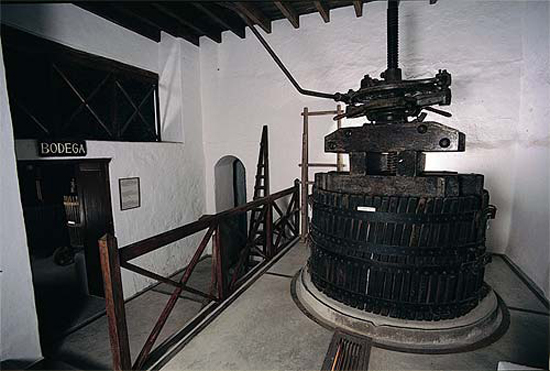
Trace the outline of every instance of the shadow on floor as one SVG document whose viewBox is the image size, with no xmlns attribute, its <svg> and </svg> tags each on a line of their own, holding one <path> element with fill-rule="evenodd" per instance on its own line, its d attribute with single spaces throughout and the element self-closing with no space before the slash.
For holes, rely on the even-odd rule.
<svg viewBox="0 0 550 371">
<path fill-rule="evenodd" d="M 87 294 L 88 290 L 85 275 L 85 261 L 84 254 L 82 251 L 75 254 L 73 263 L 63 266 L 55 263 L 53 256 L 39 257 L 33 257 L 32 262 L 33 279 L 39 326 L 41 344 L 43 348 L 57 341 L 76 329 L 105 313 L 105 303 L 104 298 Z"/>
<path fill-rule="evenodd" d="M 46 360 L 35 365 L 33 369 L 52 370 L 78 369 L 83 370 L 107 370 L 112 369 L 107 317 L 104 314 L 89 323 L 59 340 L 43 344 L 43 350 Z M 136 358 L 151 330 L 167 302 L 174 288 L 166 284 L 159 284 L 150 288 L 125 303 L 132 360 Z M 156 343 L 158 345 L 182 328 L 191 319 L 201 311 L 209 302 L 197 295 L 183 292 Z M 206 257 L 198 263 L 189 280 L 188 285 L 204 292 L 208 292 L 211 279 L 211 267 L 212 261 L 210 257 Z M 172 279 L 179 279 L 184 272 L 178 272 Z"/>
</svg>

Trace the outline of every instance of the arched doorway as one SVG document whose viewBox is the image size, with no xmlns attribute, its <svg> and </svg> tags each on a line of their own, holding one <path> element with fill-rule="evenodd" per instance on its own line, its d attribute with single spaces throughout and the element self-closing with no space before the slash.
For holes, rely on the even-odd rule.
<svg viewBox="0 0 550 371">
<path fill-rule="evenodd" d="M 215 193 L 216 211 L 219 212 L 245 204 L 247 202 L 246 193 L 246 171 L 243 163 L 235 156 L 228 155 L 221 158 L 215 165 Z M 224 266 L 224 271 L 229 272 L 233 266 L 237 263 L 241 249 L 245 246 L 247 238 L 247 214 L 241 214 L 225 220 L 220 224 L 220 230 L 222 245 L 222 259 Z"/>
<path fill-rule="evenodd" d="M 221 158 L 215 165 L 215 191 L 216 211 L 220 212 L 246 203 L 246 172 L 243 163 L 235 156 L 228 155 Z"/>
</svg>

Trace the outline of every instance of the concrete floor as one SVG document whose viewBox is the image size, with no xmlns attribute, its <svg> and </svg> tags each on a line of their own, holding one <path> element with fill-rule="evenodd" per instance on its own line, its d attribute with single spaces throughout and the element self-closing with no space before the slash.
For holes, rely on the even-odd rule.
<svg viewBox="0 0 550 371">
<path fill-rule="evenodd" d="M 104 315 L 82 328 L 72 333 L 60 341 L 50 344 L 45 344 L 44 353 L 49 362 L 41 369 L 68 369 L 68 365 L 74 369 L 91 370 L 105 370 L 112 369 L 107 317 Z M 132 358 L 135 359 L 149 333 L 169 298 L 173 288 L 163 283 L 145 292 L 126 303 L 126 313 Z M 192 294 L 185 293 L 181 295 L 172 314 L 169 318 L 156 344 L 160 343 L 182 327 L 202 309 L 205 304 L 202 298 Z M 200 290 L 208 292 L 211 270 L 211 259 L 207 258 L 200 261 L 190 277 L 189 285 Z M 177 279 L 182 273 L 172 277 Z"/>
<path fill-rule="evenodd" d="M 84 252 L 80 251 L 75 254 L 75 263 L 65 266 L 60 266 L 55 263 L 52 255 L 40 258 L 32 257 L 31 261 L 33 277 L 33 283 L 39 323 L 40 338 L 43 345 L 56 341 L 83 324 L 105 312 L 105 300 L 97 296 L 89 295 L 87 286 L 86 277 Z"/>
<path fill-rule="evenodd" d="M 164 365 L 163 370 L 320 370 L 333 334 L 306 317 L 295 305 L 290 294 L 291 277 L 304 265 L 308 255 L 307 248 L 302 244 L 297 244 L 211 323 L 195 337 L 174 357 Z M 472 370 L 496 370 L 499 361 L 508 361 L 548 369 L 549 329 L 548 310 L 499 256 L 495 256 L 486 273 L 486 279 L 510 307 L 511 326 L 503 337 L 488 347 L 464 353 L 444 355 L 420 355 L 389 351 L 373 347 L 371 351 L 369 370 Z"/>
<path fill-rule="evenodd" d="M 305 245 L 298 243 L 289 251 L 205 328 L 200 332 L 172 358 L 165 363 L 162 370 L 320 370 L 333 334 L 308 318 L 297 308 L 290 295 L 291 279 L 305 263 L 309 254 Z M 496 370 L 498 361 L 508 361 L 547 369 L 549 319 L 546 307 L 500 257 L 495 256 L 487 271 L 486 279 L 510 307 L 511 322 L 509 330 L 500 340 L 485 348 L 474 351 L 449 355 L 421 355 L 402 353 L 375 348 L 371 349 L 369 370 L 430 370 L 449 369 L 462 370 L 471 369 Z M 110 369 L 110 354 L 107 327 L 107 318 L 103 316 L 65 338 L 62 342 L 52 345 L 48 352 L 48 356 L 66 369 Z M 126 307 L 132 355 L 135 357 L 164 305 L 172 288 L 162 284 L 128 302 Z M 185 293 L 178 303 L 161 336 L 161 341 L 180 328 L 204 306 L 202 298 Z M 190 281 L 193 287 L 206 291 L 210 282 L 210 258 L 200 262 Z"/>
</svg>

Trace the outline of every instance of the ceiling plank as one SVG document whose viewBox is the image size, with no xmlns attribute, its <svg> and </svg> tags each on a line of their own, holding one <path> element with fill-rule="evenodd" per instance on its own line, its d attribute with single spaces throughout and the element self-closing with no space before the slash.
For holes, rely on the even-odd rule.
<svg viewBox="0 0 550 371">
<path fill-rule="evenodd" d="M 199 2 L 195 1 L 189 3 L 210 18 L 213 22 L 218 24 L 225 30 L 229 30 L 242 39 L 244 39 L 246 35 L 245 30 L 245 24 L 235 15 L 230 11 L 217 7 L 215 4 L 211 4 L 207 2 Z"/>
<path fill-rule="evenodd" d="M 299 27 L 299 16 L 289 2 L 286 2 L 274 1 L 275 6 L 277 7 L 286 18 L 293 26 L 294 28 L 298 29 Z"/>
<path fill-rule="evenodd" d="M 258 8 L 249 2 L 234 2 L 232 3 L 227 3 L 234 7 L 241 15 L 246 17 L 256 24 L 257 24 L 267 33 L 271 33 L 271 20 L 266 17 Z"/>
<path fill-rule="evenodd" d="M 314 1 L 314 4 L 317 10 L 321 16 L 324 22 L 326 23 L 330 22 L 330 9 L 327 3 L 323 1 Z"/>
<path fill-rule="evenodd" d="M 357 0 L 359 1 L 353 1 L 354 10 L 355 10 L 356 17 L 361 17 L 363 14 L 363 1 L 361 0 Z"/>
<path fill-rule="evenodd" d="M 143 36 L 156 42 L 160 42 L 160 28 L 150 25 L 149 23 L 143 22 L 133 17 L 131 17 L 123 13 L 106 3 L 79 2 L 74 4 L 81 8 L 97 15 L 127 29 Z"/>
<path fill-rule="evenodd" d="M 147 3 L 122 3 L 112 3 L 116 8 L 130 16 L 134 17 L 145 23 L 147 23 L 164 31 L 175 37 L 180 37 L 190 42 L 195 45 L 199 46 L 199 35 L 192 30 L 178 23 L 171 18 L 157 11 Z"/>
<path fill-rule="evenodd" d="M 188 27 L 198 34 L 207 36 L 212 40 L 218 43 L 221 43 L 221 31 L 212 29 L 203 24 L 202 25 L 196 22 L 196 17 L 186 11 L 179 11 L 179 10 L 160 3 L 152 3 L 151 5 L 158 10 L 164 14 L 174 19 L 181 24 Z"/>
</svg>

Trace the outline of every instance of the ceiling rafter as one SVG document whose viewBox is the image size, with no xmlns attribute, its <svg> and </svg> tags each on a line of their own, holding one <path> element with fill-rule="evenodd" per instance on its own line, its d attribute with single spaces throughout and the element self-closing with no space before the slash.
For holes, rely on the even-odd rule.
<svg viewBox="0 0 550 371">
<path fill-rule="evenodd" d="M 290 2 L 288 2 L 274 1 L 275 6 L 277 7 L 286 18 L 293 26 L 294 28 L 298 29 L 299 27 L 299 16 L 296 12 L 292 6 Z"/>
<path fill-rule="evenodd" d="M 100 3 L 83 2 L 74 4 L 99 16 L 134 32 L 159 43 L 160 40 L 160 29 L 140 20 L 121 12 L 107 3 Z"/>
<path fill-rule="evenodd" d="M 219 8 L 218 9 L 214 6 L 206 2 L 190 2 L 190 4 L 210 18 L 213 22 L 228 30 L 229 30 L 239 37 L 244 39 L 246 34 L 245 31 L 245 25 L 239 17 L 235 16 L 229 11 L 223 12 L 223 9 Z"/>
<path fill-rule="evenodd" d="M 173 19 L 158 11 L 147 3 L 134 3 L 130 4 L 118 3 L 113 3 L 115 8 L 116 8 L 123 12 L 133 16 L 145 23 L 147 23 L 164 31 L 175 37 L 181 37 L 198 46 L 199 44 L 199 36 L 187 27 L 179 23 Z"/>
<path fill-rule="evenodd" d="M 152 3 L 153 7 L 170 17 L 174 18 L 176 20 L 181 24 L 188 27 L 201 36 L 204 35 L 208 37 L 212 40 L 218 43 L 221 43 L 221 30 L 213 30 L 201 25 L 196 22 L 196 17 L 188 11 L 190 9 L 185 9 L 185 11 L 179 11 L 173 7 L 168 6 L 163 3 Z"/>
<path fill-rule="evenodd" d="M 325 23 L 329 23 L 330 21 L 330 8 L 328 4 L 324 1 L 314 1 L 314 4 L 317 10 Z"/>
<path fill-rule="evenodd" d="M 246 25 L 257 25 L 267 33 L 271 33 L 273 21 L 285 19 L 297 30 L 300 26 L 300 15 L 318 13 L 326 24 L 330 21 L 330 10 L 352 6 L 357 17 L 363 16 L 364 4 L 375 0 L 283 0 L 275 1 L 271 0 L 255 1 L 242 0 L 238 1 L 153 1 L 119 1 L 113 2 L 95 1 L 75 2 L 74 4 L 157 42 L 160 41 L 161 30 L 176 37 L 180 37 L 198 46 L 200 37 L 205 36 L 218 43 L 222 41 L 222 33 L 226 31 L 232 32 L 240 38 L 246 38 Z M 431 4 L 437 0 L 430 0 Z"/>
<path fill-rule="evenodd" d="M 354 10 L 355 10 L 356 17 L 361 17 L 363 13 L 363 1 L 361 0 L 357 0 L 359 1 L 353 1 Z"/>
<path fill-rule="evenodd" d="M 249 19 L 254 23 L 259 25 L 266 33 L 271 33 L 271 20 L 265 16 L 265 14 L 254 5 L 248 2 L 234 2 L 232 3 L 223 3 L 224 5 L 231 4 L 230 6 L 234 8 L 239 14 Z"/>
</svg>

